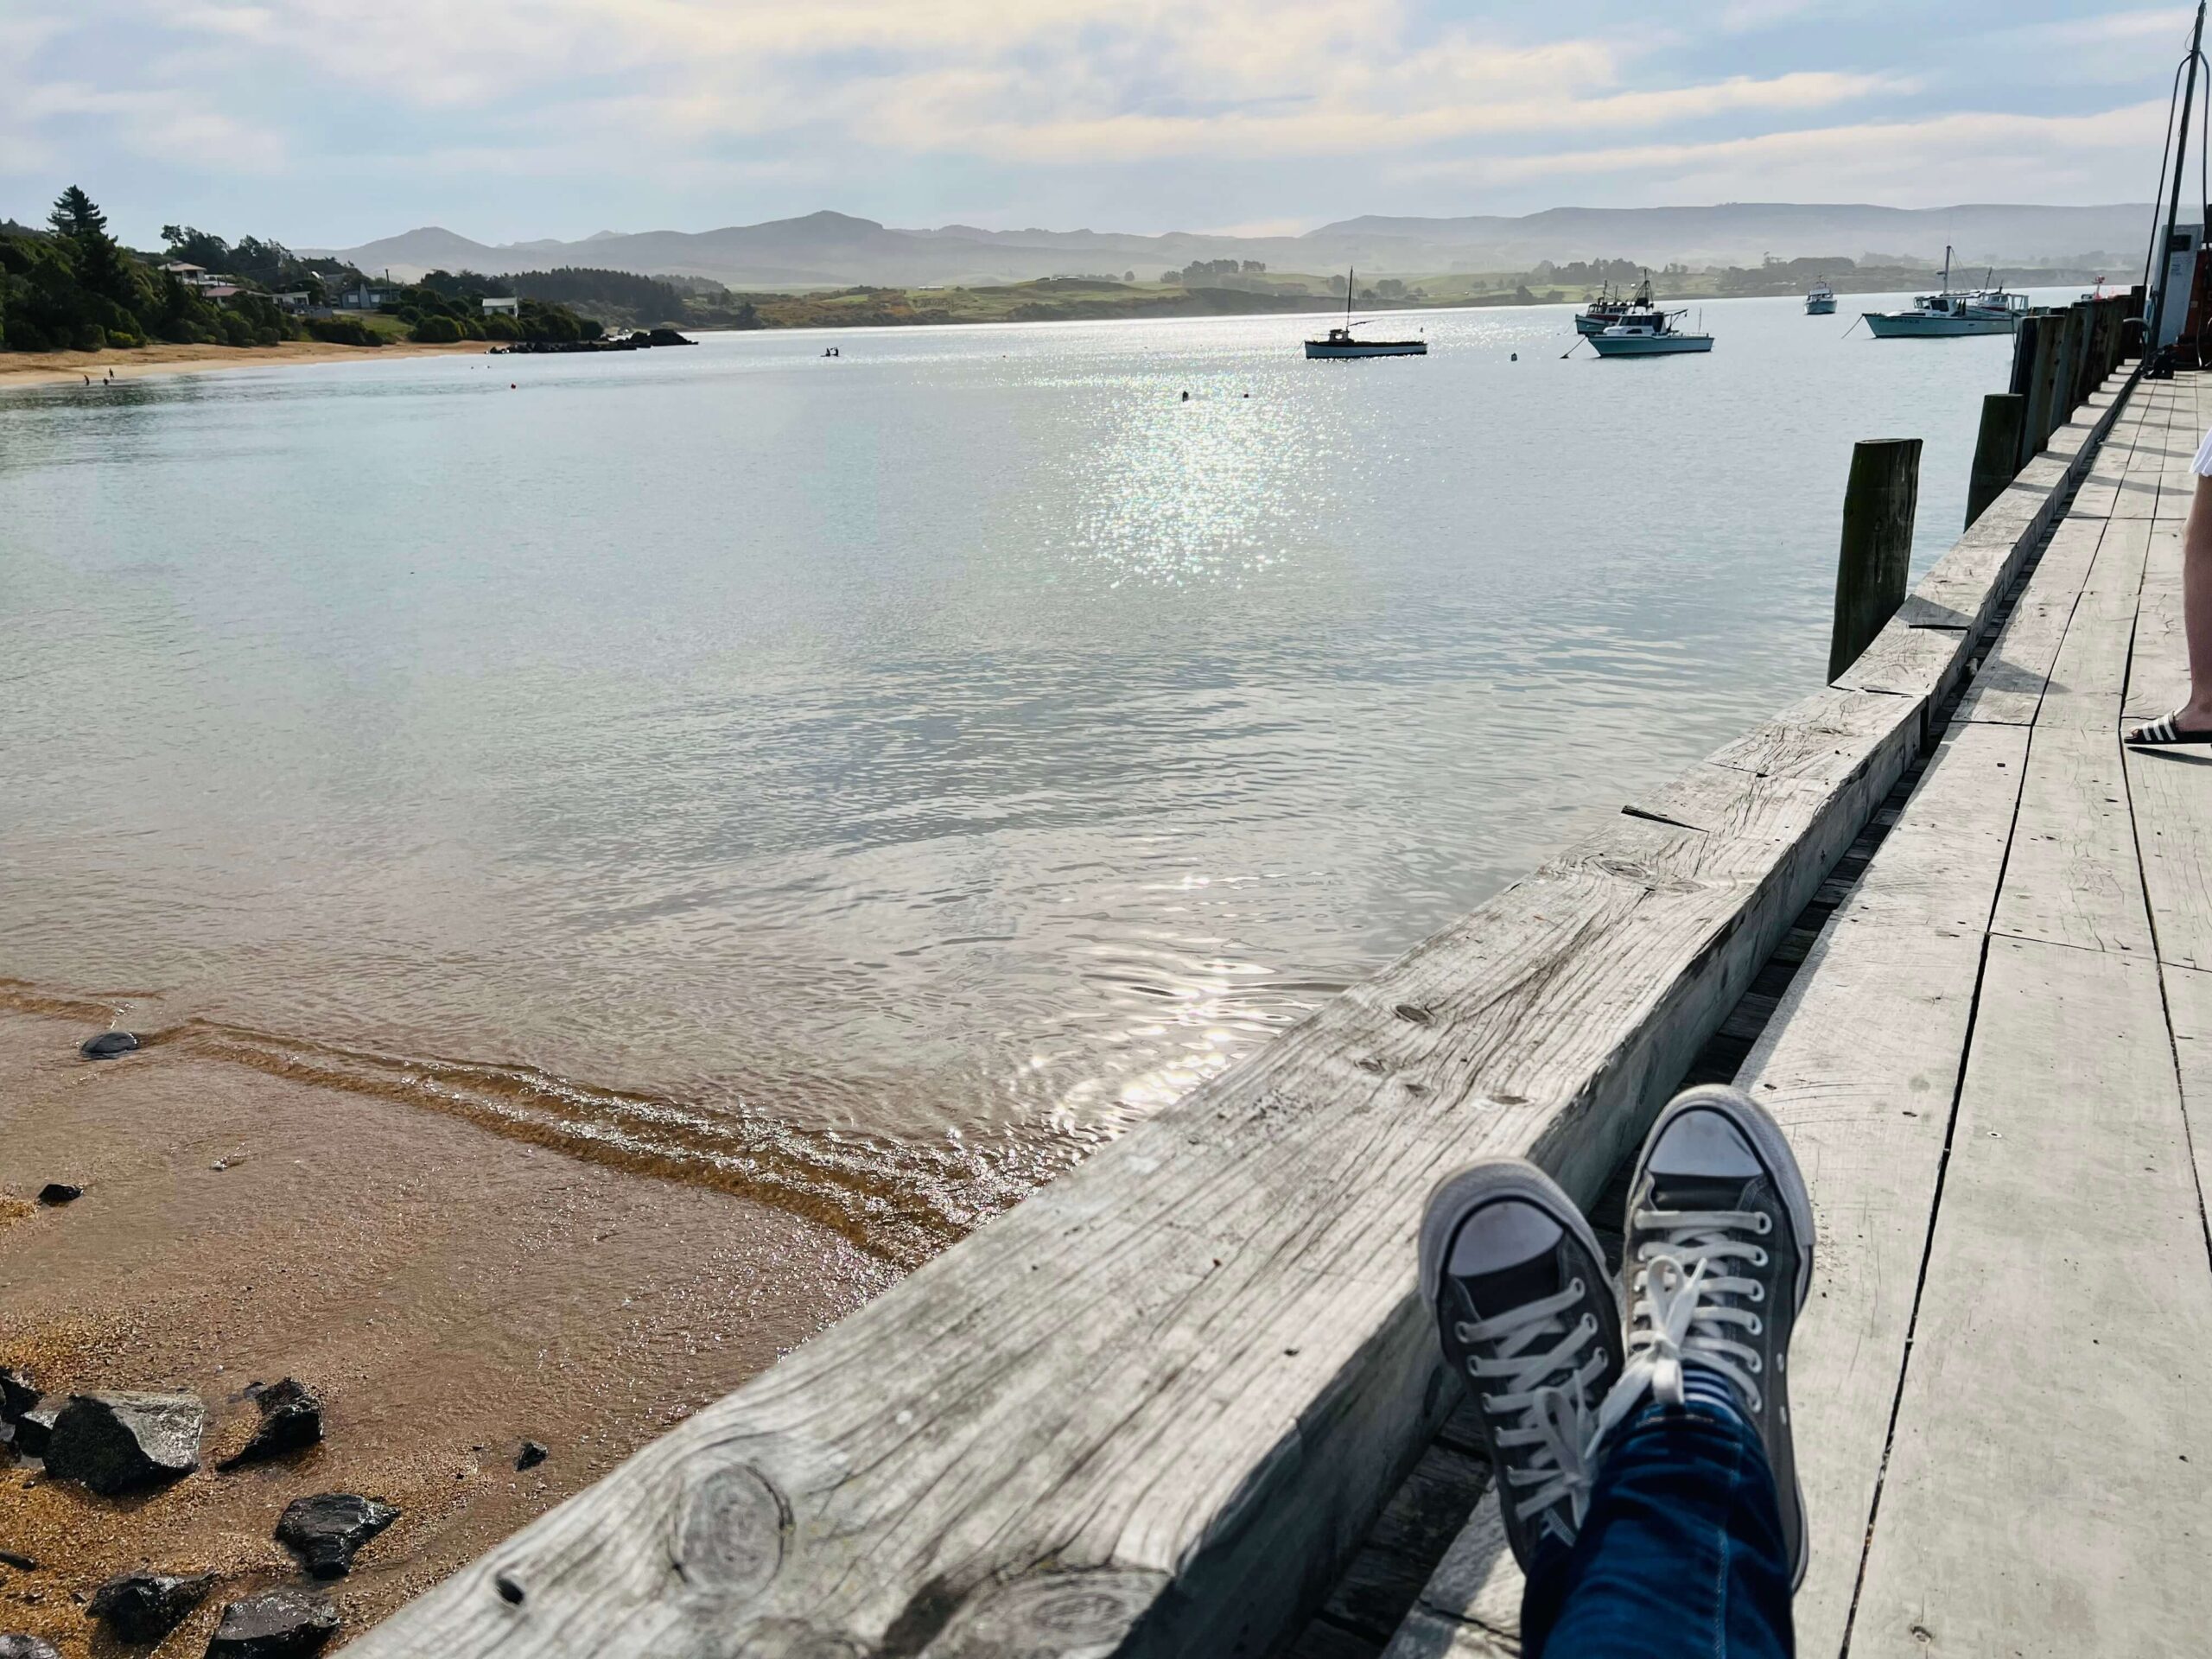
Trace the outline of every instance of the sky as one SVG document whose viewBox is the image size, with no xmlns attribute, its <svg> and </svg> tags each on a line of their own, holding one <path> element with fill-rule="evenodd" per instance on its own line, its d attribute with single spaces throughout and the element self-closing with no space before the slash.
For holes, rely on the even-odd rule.
<svg viewBox="0 0 2212 1659">
<path fill-rule="evenodd" d="M 1660 8 L 1604 0 L 1548 6 L 1444 0 L 0 0 L 0 213 L 37 223 L 64 184 L 82 184 L 128 242 L 151 246 L 166 222 L 309 246 L 344 246 L 433 223 L 486 242 L 749 223 L 831 208 L 895 225 L 1287 232 L 1363 213 L 1442 215 L 1737 200 L 2095 203 L 2147 200 L 2190 13 L 2046 0 L 1969 8 L 1885 0 L 1742 0 Z"/>
</svg>

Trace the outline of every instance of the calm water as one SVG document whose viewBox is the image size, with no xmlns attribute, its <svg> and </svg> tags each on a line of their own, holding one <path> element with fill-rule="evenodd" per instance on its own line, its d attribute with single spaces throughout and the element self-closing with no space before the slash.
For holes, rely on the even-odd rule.
<svg viewBox="0 0 2212 1659">
<path fill-rule="evenodd" d="M 442 359 L 251 371 L 0 395 L 0 976 L 16 997 L 106 1000 L 139 1029 L 769 1195 L 922 1246 L 1184 1090 L 1503 884 L 1626 797 L 1821 681 L 1841 490 L 1853 438 L 1923 435 L 1922 563 L 1955 536 L 1980 395 L 2004 384 L 2010 340 L 1877 343 L 1780 300 L 1707 305 L 1712 356 L 1639 363 L 1568 359 L 1565 308 L 1428 315 L 1429 359 L 1307 365 L 1295 350 L 1311 322 L 1279 319 L 845 333 L 708 337 L 696 349 L 593 359 Z"/>
</svg>

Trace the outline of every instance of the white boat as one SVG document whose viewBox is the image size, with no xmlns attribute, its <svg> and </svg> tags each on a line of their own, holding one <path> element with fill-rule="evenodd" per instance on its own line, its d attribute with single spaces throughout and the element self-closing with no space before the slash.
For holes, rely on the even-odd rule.
<svg viewBox="0 0 2212 1659">
<path fill-rule="evenodd" d="M 1601 357 L 1646 356 L 1710 352 L 1713 342 L 1711 334 L 1676 327 L 1676 320 L 1687 315 L 1686 309 L 1668 313 L 1647 302 L 1632 308 L 1620 321 L 1588 339 Z"/>
<path fill-rule="evenodd" d="M 1837 309 L 1836 296 L 1831 285 L 1823 278 L 1817 281 L 1805 296 L 1804 306 L 1806 314 L 1813 315 L 1833 315 Z"/>
<path fill-rule="evenodd" d="M 1416 355 L 1426 355 L 1428 348 L 1425 339 L 1389 340 L 1356 338 L 1351 331 L 1366 321 L 1354 322 L 1350 315 L 1356 287 L 1356 272 L 1348 272 L 1345 321 L 1342 326 L 1330 328 L 1322 340 L 1307 339 L 1304 342 L 1304 355 L 1308 359 L 1351 359 Z"/>
<path fill-rule="evenodd" d="M 1878 338 L 1945 337 L 2013 333 L 2030 306 L 2026 296 L 2011 293 L 1993 285 L 1970 291 L 1953 291 L 1949 283 L 1952 251 L 1947 245 L 1942 292 L 1917 296 L 1910 311 L 1863 314 L 1872 333 Z"/>
</svg>

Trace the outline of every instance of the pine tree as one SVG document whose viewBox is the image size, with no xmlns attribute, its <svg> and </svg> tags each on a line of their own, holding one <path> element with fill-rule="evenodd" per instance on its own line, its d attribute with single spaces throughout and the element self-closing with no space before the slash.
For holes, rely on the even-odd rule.
<svg viewBox="0 0 2212 1659">
<path fill-rule="evenodd" d="M 56 200 L 48 222 L 54 232 L 82 245 L 105 241 L 106 218 L 80 188 L 72 184 Z"/>
<path fill-rule="evenodd" d="M 106 233 L 106 218 L 82 189 L 73 184 L 56 199 L 48 224 L 72 247 L 77 277 L 85 289 L 130 311 L 143 299 L 122 248 Z"/>
</svg>

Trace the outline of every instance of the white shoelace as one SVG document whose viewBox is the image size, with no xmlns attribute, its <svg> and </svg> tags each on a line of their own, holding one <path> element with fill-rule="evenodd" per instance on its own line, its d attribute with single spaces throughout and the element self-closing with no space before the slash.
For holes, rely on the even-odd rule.
<svg viewBox="0 0 2212 1659">
<path fill-rule="evenodd" d="M 1604 1348 L 1594 1342 L 1599 1326 L 1586 1312 L 1570 1325 L 1560 1317 L 1583 1300 L 1586 1287 L 1577 1278 L 1561 1291 L 1484 1321 L 1458 1323 L 1454 1334 L 1466 1346 L 1496 1344 L 1494 1355 L 1471 1354 L 1465 1364 L 1484 1412 L 1507 1421 L 1493 1434 L 1500 1452 L 1528 1451 L 1527 1458 L 1508 1461 L 1504 1478 L 1514 1491 L 1516 1515 L 1525 1521 L 1567 1497 L 1576 1528 L 1584 1518 L 1595 1469 L 1588 1389 L 1606 1366 Z M 1484 1385 L 1496 1379 L 1505 1386 L 1493 1392 Z"/>
<path fill-rule="evenodd" d="M 1771 1232 L 1771 1218 L 1759 1212 L 1637 1211 L 1633 1230 L 1646 1236 L 1630 1288 L 1632 1298 L 1626 1366 L 1597 1414 L 1587 1457 L 1647 1394 L 1663 1404 L 1683 1403 L 1682 1362 L 1688 1356 L 1728 1378 L 1755 1415 L 1763 1409 L 1761 1354 L 1737 1337 L 1763 1334 L 1764 1285 L 1730 1270 L 1735 1261 L 1764 1268 L 1769 1254 L 1756 1240 Z M 1722 1306 L 1712 1298 L 1739 1297 L 1751 1306 Z"/>
</svg>

